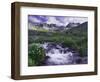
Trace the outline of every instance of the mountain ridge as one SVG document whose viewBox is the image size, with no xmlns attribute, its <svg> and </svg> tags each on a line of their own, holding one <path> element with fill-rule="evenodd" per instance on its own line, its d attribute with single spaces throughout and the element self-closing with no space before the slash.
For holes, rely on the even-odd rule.
<svg viewBox="0 0 100 82">
<path fill-rule="evenodd" d="M 81 24 L 80 23 L 69 23 L 68 25 L 64 26 L 62 25 L 61 26 L 58 26 L 58 25 L 52 23 L 52 24 L 47 24 L 47 23 L 33 23 L 31 22 L 29 23 L 29 29 L 33 29 L 33 30 L 39 30 L 39 29 L 42 29 L 42 30 L 47 30 L 47 31 L 64 31 L 69 29 L 75 28 L 80 26 L 81 27 L 81 26 L 83 27 L 85 25 L 86 28 L 87 24 L 85 25 L 85 22 Z M 84 25 L 83 25 L 84 24 Z"/>
</svg>

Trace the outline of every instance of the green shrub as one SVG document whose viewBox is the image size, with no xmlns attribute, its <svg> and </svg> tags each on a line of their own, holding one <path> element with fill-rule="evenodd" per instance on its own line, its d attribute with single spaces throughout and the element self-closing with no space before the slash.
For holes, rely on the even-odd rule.
<svg viewBox="0 0 100 82">
<path fill-rule="evenodd" d="M 45 55 L 44 49 L 43 48 L 38 46 L 39 45 L 31 44 L 33 45 L 29 46 L 28 53 L 28 65 L 31 66 L 39 65 L 44 59 Z"/>
</svg>

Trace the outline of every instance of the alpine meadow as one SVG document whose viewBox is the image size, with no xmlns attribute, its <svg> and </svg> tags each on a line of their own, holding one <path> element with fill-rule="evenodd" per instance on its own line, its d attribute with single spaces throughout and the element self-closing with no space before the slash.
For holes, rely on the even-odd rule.
<svg viewBox="0 0 100 82">
<path fill-rule="evenodd" d="M 88 30 L 88 19 L 87 17 L 83 17 L 67 16 L 57 16 L 39 15 L 28 15 L 28 66 L 45 66 L 62 65 L 71 65 L 84 64 L 88 64 Z"/>
</svg>

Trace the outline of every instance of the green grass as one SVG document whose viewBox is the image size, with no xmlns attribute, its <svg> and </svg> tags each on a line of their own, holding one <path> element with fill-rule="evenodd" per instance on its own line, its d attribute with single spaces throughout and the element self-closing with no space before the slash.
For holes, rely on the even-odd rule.
<svg viewBox="0 0 100 82">
<path fill-rule="evenodd" d="M 32 30 L 36 30 L 37 32 L 37 30 L 43 32 L 48 32 L 48 30 L 41 28 L 40 28 L 37 26 L 38 27 L 34 26 L 33 25 Z"/>
<path fill-rule="evenodd" d="M 72 34 L 60 33 L 52 33 L 52 31 L 50 36 L 48 33 L 49 32 L 42 32 L 42 33 L 38 31 L 34 31 L 38 33 L 37 34 L 33 34 L 33 36 L 31 34 L 29 37 L 29 44 L 34 43 L 41 43 L 48 42 L 63 43 L 65 46 L 73 48 L 80 52 L 84 52 L 82 50 L 83 48 L 83 50 L 87 49 L 87 36 L 85 32 L 82 34 L 79 35 L 81 36 L 74 34 L 70 33 Z M 82 53 L 81 54 L 81 56 L 84 56 Z M 34 36 L 35 36 L 37 37 L 35 38 L 36 37 L 32 38 Z"/>
</svg>

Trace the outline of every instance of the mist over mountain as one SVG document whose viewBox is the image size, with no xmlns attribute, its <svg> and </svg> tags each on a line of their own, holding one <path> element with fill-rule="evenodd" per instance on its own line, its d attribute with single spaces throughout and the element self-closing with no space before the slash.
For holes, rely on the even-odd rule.
<svg viewBox="0 0 100 82">
<path fill-rule="evenodd" d="M 28 27 L 30 30 L 33 29 L 35 30 L 36 28 L 36 30 L 39 29 L 51 31 L 62 31 L 62 32 L 75 27 L 79 26 L 85 22 L 87 22 L 87 18 L 85 17 L 74 17 L 60 16 L 43 16 L 33 15 L 29 15 L 28 18 L 28 23 L 29 27 Z"/>
</svg>

